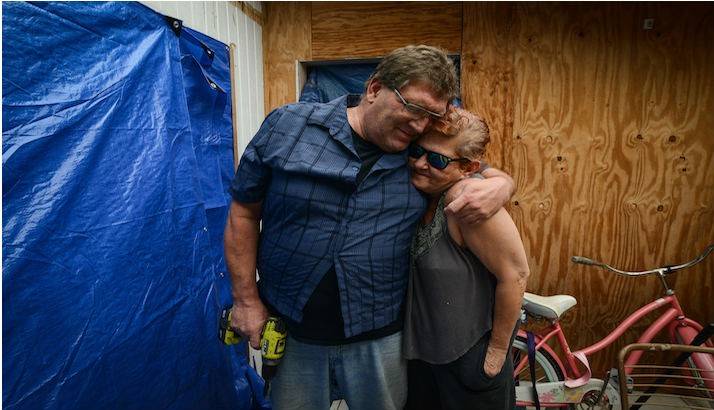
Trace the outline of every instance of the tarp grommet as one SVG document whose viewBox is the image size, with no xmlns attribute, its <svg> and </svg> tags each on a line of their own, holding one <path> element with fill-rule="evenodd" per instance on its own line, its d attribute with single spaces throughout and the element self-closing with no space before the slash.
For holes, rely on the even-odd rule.
<svg viewBox="0 0 714 410">
<path fill-rule="evenodd" d="M 181 20 L 168 16 L 164 16 L 165 19 L 176 36 L 180 36 L 180 35 L 182 28 L 182 20 Z"/>
</svg>

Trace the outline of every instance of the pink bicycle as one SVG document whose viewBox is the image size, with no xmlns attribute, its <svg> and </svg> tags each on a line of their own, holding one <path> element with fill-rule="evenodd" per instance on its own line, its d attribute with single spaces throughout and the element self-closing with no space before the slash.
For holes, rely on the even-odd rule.
<svg viewBox="0 0 714 410">
<path fill-rule="evenodd" d="M 572 352 L 559 322 L 560 317 L 578 302 L 570 295 L 542 296 L 526 293 L 523 301 L 524 320 L 529 317 L 545 320 L 550 323 L 545 328 L 533 333 L 531 340 L 531 359 L 528 358 L 528 336 L 524 330 L 520 329 L 513 345 L 514 375 L 517 381 L 516 396 L 517 406 L 533 406 L 537 403 L 542 407 L 609 408 L 620 408 L 619 386 L 615 380 L 616 370 L 612 369 L 604 379 L 591 378 L 588 356 L 606 347 L 622 336 L 625 331 L 645 316 L 657 310 L 664 309 L 638 339 L 638 343 L 649 343 L 657 334 L 666 329 L 671 343 L 690 344 L 696 339 L 705 341 L 701 344 L 712 348 L 712 341 L 702 325 L 686 316 L 672 288 L 667 284 L 666 277 L 677 271 L 690 267 L 704 260 L 714 249 L 714 245 L 710 245 L 699 256 L 688 262 L 673 266 L 666 266 L 639 272 L 624 271 L 584 257 L 574 256 L 572 262 L 594 266 L 628 277 L 651 275 L 658 275 L 665 291 L 663 296 L 636 310 L 603 339 L 588 347 Z M 714 389 L 714 355 L 703 353 L 693 353 L 684 365 L 683 370 L 692 373 L 703 391 Z M 642 356 L 642 351 L 630 354 L 624 368 L 632 368 Z M 565 357 L 559 356 L 547 342 L 553 338 L 559 345 Z"/>
</svg>

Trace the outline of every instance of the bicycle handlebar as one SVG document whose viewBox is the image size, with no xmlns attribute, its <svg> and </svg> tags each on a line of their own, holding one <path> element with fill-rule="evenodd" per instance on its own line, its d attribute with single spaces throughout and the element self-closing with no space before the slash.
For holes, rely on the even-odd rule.
<svg viewBox="0 0 714 410">
<path fill-rule="evenodd" d="M 601 264 L 590 259 L 585 257 L 579 256 L 572 256 L 571 261 L 572 259 L 572 262 L 585 265 L 589 265 L 600 266 Z"/>
<path fill-rule="evenodd" d="M 573 256 L 571 259 L 572 262 L 579 264 L 596 266 L 625 276 L 640 276 L 658 273 L 659 274 L 664 275 L 687 268 L 699 263 L 707 257 L 714 249 L 714 244 L 711 244 L 699 255 L 690 261 L 679 265 L 666 266 L 644 271 L 626 271 L 618 269 L 604 263 L 580 256 Z"/>
</svg>

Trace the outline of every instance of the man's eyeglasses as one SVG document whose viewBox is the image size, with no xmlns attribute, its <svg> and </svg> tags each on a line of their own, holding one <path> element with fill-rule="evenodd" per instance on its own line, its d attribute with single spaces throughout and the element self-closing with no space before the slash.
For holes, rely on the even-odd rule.
<svg viewBox="0 0 714 410">
<path fill-rule="evenodd" d="M 415 159 L 419 159 L 425 154 L 427 155 L 426 159 L 430 166 L 440 170 L 444 169 L 452 162 L 458 161 L 459 162 L 470 162 L 470 160 L 466 158 L 459 158 L 453 159 L 449 157 L 442 154 L 427 150 L 421 146 L 413 142 L 409 147 L 408 152 L 409 156 Z"/>
<path fill-rule="evenodd" d="M 421 119 L 422 118 L 429 117 L 434 120 L 442 119 L 446 112 L 440 114 L 429 110 L 418 105 L 406 101 L 397 89 L 392 89 L 397 96 L 407 111 L 412 114 Z"/>
</svg>

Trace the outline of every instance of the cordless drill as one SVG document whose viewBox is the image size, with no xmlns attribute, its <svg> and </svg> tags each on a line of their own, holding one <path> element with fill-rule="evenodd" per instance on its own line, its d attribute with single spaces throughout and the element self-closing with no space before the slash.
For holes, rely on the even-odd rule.
<svg viewBox="0 0 714 410">
<path fill-rule="evenodd" d="M 287 329 L 285 323 L 281 318 L 274 316 L 269 316 L 261 332 L 260 346 L 262 361 L 262 376 L 265 382 L 264 395 L 267 396 L 270 388 L 270 382 L 277 372 L 277 368 L 284 354 L 287 335 Z M 219 322 L 219 338 L 224 344 L 229 345 L 236 344 L 241 341 L 241 337 L 231 326 L 231 308 L 230 306 L 222 310 Z"/>
</svg>

